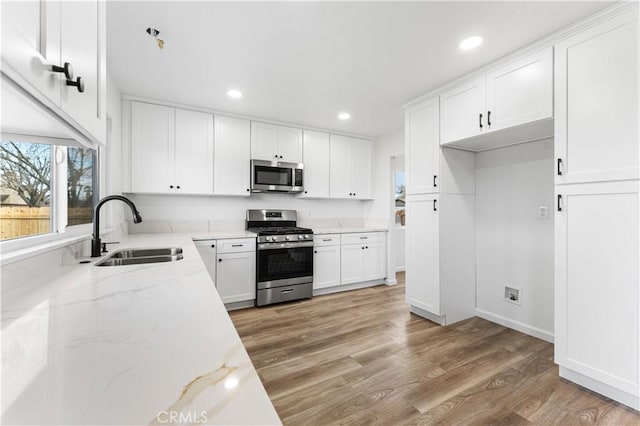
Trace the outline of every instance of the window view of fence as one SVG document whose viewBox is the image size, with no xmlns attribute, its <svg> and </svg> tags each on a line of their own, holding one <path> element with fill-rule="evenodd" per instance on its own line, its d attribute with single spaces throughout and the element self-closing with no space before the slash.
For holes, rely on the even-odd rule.
<svg viewBox="0 0 640 426">
<path fill-rule="evenodd" d="M 2 140 L 0 144 L 0 224 L 1 240 L 44 234 L 51 232 L 51 194 L 52 172 L 52 146 L 48 144 L 13 142 Z"/>
<path fill-rule="evenodd" d="M 59 160 L 59 167 L 67 167 L 67 191 L 56 194 L 52 184 L 53 168 L 52 160 L 55 147 L 49 144 L 20 142 L 3 139 L 0 143 L 0 241 L 50 233 L 55 230 L 52 214 L 54 205 L 59 205 L 63 210 L 66 204 L 67 217 L 66 224 L 70 226 L 92 222 L 95 188 L 97 181 L 96 155 L 94 149 L 66 146 L 67 157 Z"/>
</svg>

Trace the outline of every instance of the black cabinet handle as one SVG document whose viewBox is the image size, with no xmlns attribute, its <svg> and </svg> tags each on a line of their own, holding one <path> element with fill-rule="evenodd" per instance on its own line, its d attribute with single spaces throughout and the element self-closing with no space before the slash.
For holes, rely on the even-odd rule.
<svg viewBox="0 0 640 426">
<path fill-rule="evenodd" d="M 365 248 L 368 249 L 370 247 L 366 246 Z"/>
<path fill-rule="evenodd" d="M 433 187 L 437 187 L 437 181 L 436 183 L 437 177 L 437 175 L 434 175 L 433 178 Z"/>
<path fill-rule="evenodd" d="M 482 119 L 483 115 L 481 112 L 479 115 L 479 128 L 481 129 L 483 128 Z"/>
<path fill-rule="evenodd" d="M 169 186 L 171 190 L 172 189 L 175 187 L 172 185 Z"/>
<path fill-rule="evenodd" d="M 75 81 L 70 79 L 66 81 L 66 85 L 68 86 L 72 86 L 77 87 L 78 92 L 83 93 L 85 90 L 85 86 L 82 77 L 78 77 Z"/>
<path fill-rule="evenodd" d="M 251 190 L 248 188 L 245 190 L 248 192 Z"/>
<path fill-rule="evenodd" d="M 222 262 L 222 258 L 221 260 L 219 257 L 218 262 Z"/>
<path fill-rule="evenodd" d="M 180 189 L 180 188 L 179 184 L 176 188 L 179 189 Z"/>
<path fill-rule="evenodd" d="M 211 247 L 214 248 L 215 248 L 215 244 L 212 244 Z"/>
<path fill-rule="evenodd" d="M 307 194 L 308 193 L 305 189 L 304 193 Z"/>
<path fill-rule="evenodd" d="M 277 154 L 273 156 L 275 157 L 273 158 L 276 158 L 277 160 L 278 156 Z"/>
<path fill-rule="evenodd" d="M 279 158 L 282 159 L 284 157 L 280 155 Z"/>
<path fill-rule="evenodd" d="M 64 73 L 65 76 L 67 80 L 73 80 L 74 73 L 73 68 L 71 64 L 67 62 L 65 62 L 63 66 L 63 67 L 52 65 L 51 70 L 55 72 Z"/>
<path fill-rule="evenodd" d="M 562 211 L 562 196 L 563 195 L 559 194 L 557 196 L 557 211 L 560 212 Z"/>
<path fill-rule="evenodd" d="M 487 114 L 487 121 L 488 127 L 491 127 L 491 111 L 488 111 Z"/>
<path fill-rule="evenodd" d="M 437 211 L 437 200 L 434 199 L 433 202 L 433 211 Z"/>
<path fill-rule="evenodd" d="M 563 159 L 559 158 L 557 160 L 557 175 L 560 176 L 562 175 L 562 171 L 561 168 L 562 164 L 562 160 Z"/>
<path fill-rule="evenodd" d="M 363 246 L 360 248 L 363 250 L 366 248 Z"/>
</svg>

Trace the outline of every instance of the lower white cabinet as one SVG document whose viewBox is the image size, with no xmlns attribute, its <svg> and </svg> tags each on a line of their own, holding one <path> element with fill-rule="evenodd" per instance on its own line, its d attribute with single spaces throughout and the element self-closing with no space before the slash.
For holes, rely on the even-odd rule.
<svg viewBox="0 0 640 426">
<path fill-rule="evenodd" d="M 214 284 L 216 284 L 216 271 L 217 255 L 216 240 L 203 240 L 199 241 L 193 241 L 201 257 Z"/>
<path fill-rule="evenodd" d="M 474 195 L 446 194 L 407 195 L 406 208 L 406 299 L 413 312 L 444 325 L 459 321 L 475 315 L 475 244 Z"/>
<path fill-rule="evenodd" d="M 635 181 L 600 183 L 556 186 L 555 240 L 555 360 L 560 366 L 560 375 L 589 388 L 635 408 L 640 409 L 639 352 L 640 321 L 639 284 L 640 254 L 639 203 L 640 183 Z"/>
<path fill-rule="evenodd" d="M 217 257 L 216 274 L 216 286 L 219 294 L 222 300 L 225 304 L 256 299 L 256 253 L 255 252 L 225 253 L 218 253 Z"/>
<path fill-rule="evenodd" d="M 314 247 L 314 256 L 313 289 L 318 289 L 337 286 L 340 285 L 340 250 L 339 239 L 336 245 Z"/>
<path fill-rule="evenodd" d="M 370 233 L 344 234 L 341 237 L 341 285 L 351 284 L 379 279 L 386 277 L 386 238 L 383 232 Z"/>
</svg>

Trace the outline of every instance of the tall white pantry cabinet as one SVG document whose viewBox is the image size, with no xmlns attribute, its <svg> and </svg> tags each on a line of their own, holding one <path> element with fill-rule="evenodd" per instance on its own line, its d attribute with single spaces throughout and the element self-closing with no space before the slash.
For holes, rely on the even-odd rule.
<svg viewBox="0 0 640 426">
<path fill-rule="evenodd" d="M 516 53 L 510 65 L 507 58 L 486 69 L 410 103 L 405 110 L 407 196 L 406 297 L 412 311 L 444 325 L 474 315 L 475 294 L 474 197 L 474 153 L 445 148 L 444 145 L 475 152 L 516 143 L 554 137 L 555 155 L 554 167 L 555 181 L 555 286 L 554 323 L 555 362 L 560 365 L 560 376 L 636 409 L 640 409 L 640 217 L 639 49 L 638 4 L 620 3 L 541 42 L 536 47 Z M 500 93 L 520 98 L 507 103 L 518 108 L 500 111 L 490 102 L 482 103 L 487 91 L 482 82 L 506 71 L 528 75 L 528 79 L 506 79 L 517 86 Z M 524 73 L 524 67 L 536 67 L 540 72 Z M 500 120 L 509 125 L 497 130 Z"/>
</svg>

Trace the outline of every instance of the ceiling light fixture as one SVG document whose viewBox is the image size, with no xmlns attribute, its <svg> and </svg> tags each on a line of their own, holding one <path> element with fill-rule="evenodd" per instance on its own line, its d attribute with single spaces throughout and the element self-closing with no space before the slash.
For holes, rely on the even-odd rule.
<svg viewBox="0 0 640 426">
<path fill-rule="evenodd" d="M 152 37 L 153 37 L 159 49 L 162 50 L 164 47 L 165 42 L 164 40 L 159 38 L 158 36 L 160 33 L 160 31 L 152 27 L 146 28 L 146 32 Z"/>
<path fill-rule="evenodd" d="M 338 118 L 341 120 L 347 120 L 351 117 L 349 113 L 345 112 L 338 114 Z"/>
<path fill-rule="evenodd" d="M 481 36 L 472 36 L 465 39 L 459 44 L 459 48 L 463 50 L 469 50 L 473 49 L 477 47 L 482 43 L 483 39 Z"/>
<path fill-rule="evenodd" d="M 242 98 L 243 95 L 241 91 L 231 89 L 233 90 L 227 90 L 227 95 L 232 98 L 237 99 Z"/>
</svg>

